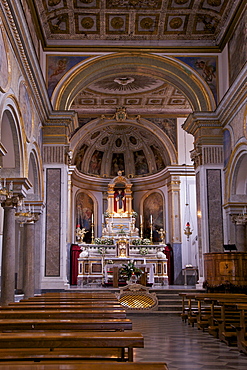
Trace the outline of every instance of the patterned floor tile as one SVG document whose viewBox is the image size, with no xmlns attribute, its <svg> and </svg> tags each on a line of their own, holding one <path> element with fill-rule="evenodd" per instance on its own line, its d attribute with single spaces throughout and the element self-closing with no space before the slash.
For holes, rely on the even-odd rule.
<svg viewBox="0 0 247 370">
<path fill-rule="evenodd" d="M 150 315 L 133 314 L 128 316 L 132 320 L 133 326 L 133 330 L 142 332 L 144 336 L 145 349 L 134 349 L 134 361 L 162 361 L 166 362 L 169 370 L 220 370 L 247 370 L 247 356 L 241 353 L 234 347 L 230 347 L 211 336 L 207 332 L 203 332 L 184 323 L 178 315 L 163 314 L 158 316 Z"/>
</svg>

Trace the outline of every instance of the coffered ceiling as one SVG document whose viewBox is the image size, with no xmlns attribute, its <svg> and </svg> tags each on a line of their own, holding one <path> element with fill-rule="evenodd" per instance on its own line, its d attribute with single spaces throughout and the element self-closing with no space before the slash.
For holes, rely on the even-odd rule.
<svg viewBox="0 0 247 370">
<path fill-rule="evenodd" d="M 29 2 L 35 13 L 41 28 L 44 46 L 48 48 L 55 47 L 90 47 L 95 46 L 108 48 L 117 47 L 164 48 L 175 47 L 184 49 L 194 47 L 198 48 L 202 47 L 211 48 L 216 47 L 223 43 L 229 28 L 237 16 L 237 11 L 243 0 L 107 0 L 103 1 L 97 0 L 34 0 Z"/>
</svg>

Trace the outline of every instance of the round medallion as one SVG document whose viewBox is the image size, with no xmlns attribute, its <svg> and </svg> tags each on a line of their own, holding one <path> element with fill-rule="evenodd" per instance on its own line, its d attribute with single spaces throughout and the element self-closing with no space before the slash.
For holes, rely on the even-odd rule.
<svg viewBox="0 0 247 370">
<path fill-rule="evenodd" d="M 114 29 L 118 29 L 117 30 L 122 28 L 124 24 L 124 22 L 123 18 L 119 17 L 114 17 L 111 21 L 111 25 Z"/>
<path fill-rule="evenodd" d="M 81 24 L 84 29 L 90 29 L 92 28 L 94 24 L 94 20 L 92 18 L 88 17 L 84 17 L 81 21 Z"/>
<path fill-rule="evenodd" d="M 169 23 L 170 27 L 173 29 L 177 29 L 181 27 L 183 23 L 183 20 L 179 17 L 175 17 L 174 19 L 173 17 Z"/>
<path fill-rule="evenodd" d="M 150 29 L 153 25 L 154 22 L 152 18 L 148 17 L 143 18 L 140 22 L 140 26 L 144 29 Z"/>
</svg>

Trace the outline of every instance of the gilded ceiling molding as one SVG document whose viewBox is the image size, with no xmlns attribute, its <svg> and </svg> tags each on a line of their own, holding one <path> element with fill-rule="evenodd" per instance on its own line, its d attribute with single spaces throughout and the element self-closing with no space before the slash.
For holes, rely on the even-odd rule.
<svg viewBox="0 0 247 370">
<path fill-rule="evenodd" d="M 46 92 L 43 94 L 41 93 L 40 88 L 45 88 L 43 81 L 39 75 L 39 68 L 35 68 L 35 76 L 30 66 L 32 62 L 33 67 L 38 62 L 36 58 L 34 59 L 33 52 L 29 48 L 29 42 L 30 36 L 25 28 L 26 23 L 22 21 L 23 14 L 22 9 L 19 8 L 19 2 L 5 0 L 1 0 L 1 5 L 7 19 L 8 24 L 12 32 L 11 35 L 14 41 L 14 45 L 17 49 L 16 54 L 20 56 L 21 63 L 23 67 L 22 73 L 26 76 L 34 94 L 36 98 L 36 106 L 39 110 L 50 103 L 46 100 L 46 105 L 44 102 L 43 95 L 46 96 Z M 16 26 L 16 22 L 15 17 L 19 16 L 17 20 L 19 26 L 22 25 L 21 28 Z M 36 83 L 38 78 L 38 84 Z"/>
<path fill-rule="evenodd" d="M 117 53 L 98 58 L 82 65 L 72 72 L 68 72 L 61 80 L 54 91 L 52 98 L 53 106 L 58 110 L 64 110 L 69 109 L 79 92 L 93 82 L 109 75 L 117 75 L 137 70 L 140 74 L 153 76 L 158 78 L 173 85 L 183 93 L 191 104 L 194 111 L 211 111 L 215 109 L 215 104 L 213 96 L 208 86 L 197 74 L 174 59 L 155 55 L 139 53 Z"/>
</svg>

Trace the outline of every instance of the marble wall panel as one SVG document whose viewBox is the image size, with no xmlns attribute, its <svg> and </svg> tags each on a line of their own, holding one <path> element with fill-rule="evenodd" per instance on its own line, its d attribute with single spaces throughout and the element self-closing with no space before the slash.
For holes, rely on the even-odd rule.
<svg viewBox="0 0 247 370">
<path fill-rule="evenodd" d="M 209 241 L 209 252 L 223 252 L 223 226 L 222 219 L 223 221 L 222 210 L 222 194 L 221 173 L 221 169 L 207 169 L 207 192 L 208 214 L 208 219 Z"/>
<path fill-rule="evenodd" d="M 47 168 L 46 171 L 46 233 L 45 256 L 45 277 L 54 277 L 60 275 L 60 227 L 61 221 L 60 217 L 61 211 L 61 168 Z"/>
</svg>

